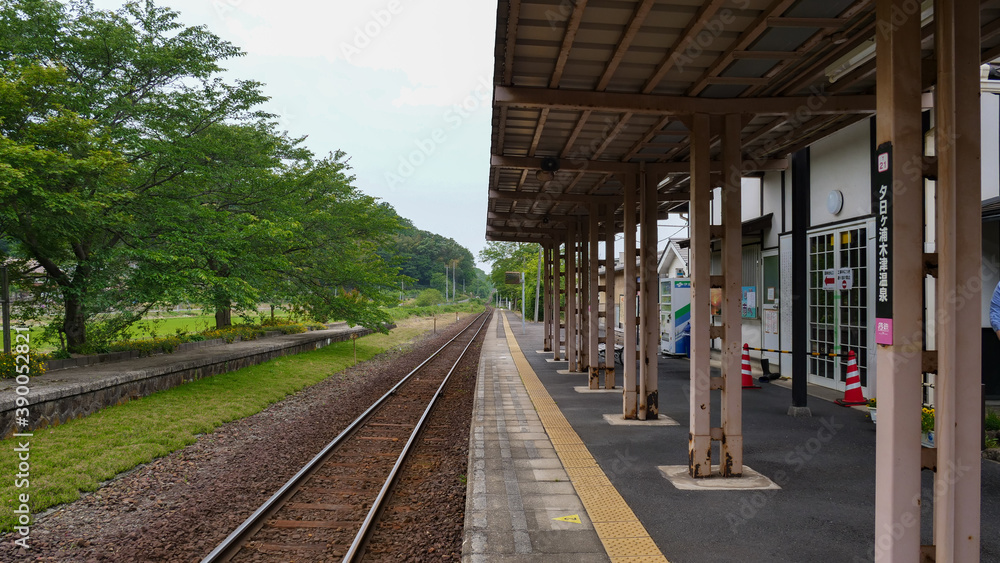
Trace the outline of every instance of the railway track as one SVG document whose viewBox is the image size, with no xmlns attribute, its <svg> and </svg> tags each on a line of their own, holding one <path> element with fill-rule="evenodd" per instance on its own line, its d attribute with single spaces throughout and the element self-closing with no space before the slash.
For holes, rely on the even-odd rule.
<svg viewBox="0 0 1000 563">
<path fill-rule="evenodd" d="M 264 561 L 361 561 L 366 544 L 402 466 L 418 441 L 434 404 L 466 352 L 490 319 L 488 310 L 475 318 L 460 332 L 404 377 L 344 430 L 209 554 L 201 563 Z"/>
</svg>

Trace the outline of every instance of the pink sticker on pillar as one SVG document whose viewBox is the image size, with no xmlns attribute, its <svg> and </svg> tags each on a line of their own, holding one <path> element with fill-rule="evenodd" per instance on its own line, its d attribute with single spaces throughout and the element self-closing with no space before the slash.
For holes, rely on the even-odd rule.
<svg viewBox="0 0 1000 563">
<path fill-rule="evenodd" d="M 876 318 L 875 321 L 875 338 L 876 344 L 887 345 L 892 345 L 893 343 L 892 319 Z"/>
</svg>

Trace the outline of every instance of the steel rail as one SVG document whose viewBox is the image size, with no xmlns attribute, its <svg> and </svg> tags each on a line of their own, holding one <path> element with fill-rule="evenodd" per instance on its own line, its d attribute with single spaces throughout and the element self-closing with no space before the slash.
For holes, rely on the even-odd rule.
<svg viewBox="0 0 1000 563">
<path fill-rule="evenodd" d="M 487 309 L 466 327 L 429 356 L 400 380 L 342 431 L 279 489 L 262 505 L 220 543 L 215 549 L 202 559 L 200 563 L 215 563 L 229 561 L 242 547 L 246 540 L 259 530 L 267 516 L 280 507 L 297 489 L 300 484 L 315 471 L 338 446 L 357 429 L 403 385 L 415 374 L 473 326 L 478 318 L 488 314 L 491 310 Z"/>
<path fill-rule="evenodd" d="M 432 409 L 459 363 L 463 360 L 467 352 L 489 320 L 487 316 L 465 347 L 450 369 L 430 400 L 428 405 L 416 425 L 371 507 L 356 536 L 349 549 L 342 560 L 343 563 L 351 563 L 362 554 L 361 549 L 367 539 L 370 528 L 381 510 L 391 488 L 401 467 L 406 460 L 412 447 L 416 442 Z"/>
</svg>

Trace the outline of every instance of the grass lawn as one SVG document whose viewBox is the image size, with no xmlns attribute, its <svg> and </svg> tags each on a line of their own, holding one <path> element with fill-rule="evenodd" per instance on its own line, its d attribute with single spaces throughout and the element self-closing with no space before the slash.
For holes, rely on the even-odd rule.
<svg viewBox="0 0 1000 563">
<path fill-rule="evenodd" d="M 0 496 L 0 532 L 11 531 L 15 523 L 16 496 L 21 493 L 29 492 L 31 512 L 37 513 L 56 505 L 76 500 L 82 491 L 95 491 L 100 483 L 120 473 L 194 443 L 198 434 L 209 433 L 222 424 L 252 415 L 289 395 L 339 372 L 353 364 L 352 342 L 334 343 L 319 350 L 276 359 L 262 364 L 196 381 L 98 412 L 91 416 L 48 429 L 35 431 L 30 441 L 30 488 L 15 488 L 17 438 L 0 440 Z M 403 344 L 432 329 L 433 319 L 424 317 L 398 321 L 399 326 L 388 335 L 374 334 L 357 340 L 358 361 L 363 361 L 396 346 Z M 438 329 L 455 320 L 455 312 L 437 316 Z M 461 313 L 463 318 L 473 313 Z"/>
</svg>

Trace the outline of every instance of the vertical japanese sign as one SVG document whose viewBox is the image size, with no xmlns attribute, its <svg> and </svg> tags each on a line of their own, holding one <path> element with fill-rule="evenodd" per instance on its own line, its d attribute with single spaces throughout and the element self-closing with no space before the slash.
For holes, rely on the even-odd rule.
<svg viewBox="0 0 1000 563">
<path fill-rule="evenodd" d="M 876 149 L 876 164 L 872 184 L 876 221 L 876 260 L 877 268 L 875 310 L 875 340 L 878 345 L 893 345 L 892 276 L 892 152 L 891 143 L 885 142 Z"/>
</svg>

